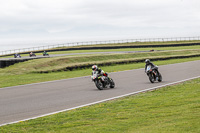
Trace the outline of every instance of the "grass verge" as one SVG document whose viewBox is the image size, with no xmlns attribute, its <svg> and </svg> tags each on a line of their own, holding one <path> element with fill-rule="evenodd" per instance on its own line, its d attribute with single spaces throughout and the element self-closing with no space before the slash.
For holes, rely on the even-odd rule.
<svg viewBox="0 0 200 133">
<path fill-rule="evenodd" d="M 149 92 L 118 99 L 91 106 L 81 108 L 49 116 L 27 121 L 5 126 L 0 127 L 0 132 L 4 133 L 11 132 L 18 132 L 16 133 L 25 132 L 49 132 L 47 133 L 56 132 L 63 133 L 68 132 L 72 133 L 83 132 L 91 133 L 114 132 L 112 133 L 120 132 L 118 133 L 125 132 L 129 133 L 136 132 L 143 132 L 141 133 L 150 132 L 154 133 L 164 132 L 189 133 L 187 132 L 195 133 L 200 132 L 200 96 L 200 78 L 194 80 L 185 82 L 174 86 L 170 86 L 162 88 Z"/>
</svg>

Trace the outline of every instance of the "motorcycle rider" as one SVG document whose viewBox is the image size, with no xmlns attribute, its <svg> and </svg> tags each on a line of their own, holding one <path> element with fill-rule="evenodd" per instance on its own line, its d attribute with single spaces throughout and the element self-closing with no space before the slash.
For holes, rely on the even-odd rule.
<svg viewBox="0 0 200 133">
<path fill-rule="evenodd" d="M 43 55 L 47 55 L 49 54 L 45 51 L 44 50 Z"/>
<path fill-rule="evenodd" d="M 108 74 L 103 72 L 105 71 L 101 70 L 103 69 L 98 68 L 98 66 L 97 65 L 93 65 L 92 68 L 92 72 L 93 70 L 92 75 L 95 70 L 99 76 L 103 76 L 101 78 L 103 82 L 105 78 L 106 77 L 108 76 Z M 109 78 L 108 77 L 108 79 L 109 79 Z"/>
<path fill-rule="evenodd" d="M 31 53 L 28 55 L 32 56 L 33 54 L 33 52 L 29 52 Z"/>
<path fill-rule="evenodd" d="M 35 53 L 31 52 L 29 54 L 30 57 L 35 56 L 36 56 Z"/>
<path fill-rule="evenodd" d="M 14 56 L 15 58 L 20 57 L 21 58 L 20 54 L 19 53 L 15 53 Z"/>
<path fill-rule="evenodd" d="M 146 59 L 145 62 L 146 63 L 145 66 L 145 74 L 146 72 L 147 66 L 149 66 L 150 65 L 153 71 L 154 69 L 156 72 L 156 76 L 160 75 L 159 74 L 158 67 L 151 62 L 150 59 Z"/>
</svg>

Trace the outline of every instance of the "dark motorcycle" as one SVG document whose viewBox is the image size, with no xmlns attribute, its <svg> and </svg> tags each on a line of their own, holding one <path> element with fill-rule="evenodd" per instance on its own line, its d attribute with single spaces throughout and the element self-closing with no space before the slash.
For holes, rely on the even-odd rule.
<svg viewBox="0 0 200 133">
<path fill-rule="evenodd" d="M 21 58 L 21 55 L 19 54 L 14 54 L 14 58 Z"/>
<path fill-rule="evenodd" d="M 96 71 L 93 71 L 93 73 L 91 77 L 94 82 L 96 86 L 99 90 L 103 90 L 103 89 L 108 87 L 113 88 L 115 87 L 115 84 L 113 80 L 109 77 L 108 78 L 108 74 L 106 72 L 103 76 L 99 75 Z"/>
<path fill-rule="evenodd" d="M 149 66 L 147 66 L 146 72 L 148 76 L 151 83 L 154 83 L 156 81 L 161 82 L 162 81 L 162 77 L 159 71 L 158 72 L 158 67 L 157 66 L 153 68 L 152 68 L 150 64 Z"/>
<path fill-rule="evenodd" d="M 35 57 L 37 56 L 33 53 L 28 55 L 31 57 Z"/>
</svg>

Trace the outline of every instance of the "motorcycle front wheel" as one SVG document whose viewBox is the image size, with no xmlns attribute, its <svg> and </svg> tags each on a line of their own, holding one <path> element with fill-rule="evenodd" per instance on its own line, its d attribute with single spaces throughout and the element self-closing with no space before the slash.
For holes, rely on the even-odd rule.
<svg viewBox="0 0 200 133">
<path fill-rule="evenodd" d="M 103 83 L 102 85 L 101 81 L 95 80 L 95 84 L 96 86 L 99 90 L 103 90 Z"/>
<path fill-rule="evenodd" d="M 151 83 L 154 83 L 155 79 L 154 81 L 154 77 L 153 74 L 149 74 L 149 79 Z"/>
</svg>

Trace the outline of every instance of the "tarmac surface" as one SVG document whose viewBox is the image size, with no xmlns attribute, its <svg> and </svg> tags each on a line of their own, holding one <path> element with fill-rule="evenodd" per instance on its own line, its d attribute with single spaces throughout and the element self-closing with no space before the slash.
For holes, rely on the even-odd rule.
<svg viewBox="0 0 200 133">
<path fill-rule="evenodd" d="M 144 68 L 119 72 L 110 73 L 109 76 L 115 81 L 116 87 L 112 89 L 108 88 L 101 91 L 97 89 L 95 85 L 91 80 L 90 76 L 88 76 L 77 78 L 67 79 L 48 82 L 33 84 L 11 87 L 4 88 L 0 88 L 0 126 L 4 125 L 4 124 L 22 120 L 31 118 L 36 117 L 47 114 L 88 104 L 100 101 L 107 99 L 124 95 L 144 90 L 146 89 L 160 86 L 200 76 L 200 60 L 194 61 L 167 65 L 159 66 L 159 70 L 163 78 L 163 82 L 155 82 L 154 84 L 150 83 L 150 82 L 147 76 L 144 72 Z"/>
</svg>

